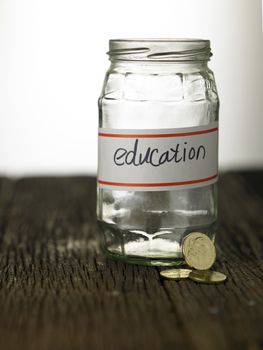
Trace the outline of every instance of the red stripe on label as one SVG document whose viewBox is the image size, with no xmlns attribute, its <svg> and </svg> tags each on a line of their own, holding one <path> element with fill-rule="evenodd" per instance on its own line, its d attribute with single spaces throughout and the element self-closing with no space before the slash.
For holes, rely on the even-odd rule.
<svg viewBox="0 0 263 350">
<path fill-rule="evenodd" d="M 217 127 L 209 129 L 191 132 L 174 133 L 166 134 L 115 134 L 99 132 L 99 134 L 98 135 L 103 137 L 128 138 L 151 138 L 170 137 L 176 137 L 189 136 L 196 135 L 205 134 L 218 131 L 218 127 Z"/>
<path fill-rule="evenodd" d="M 159 183 L 127 183 L 113 182 L 101 180 L 98 180 L 98 183 L 106 185 L 118 186 L 133 187 L 153 187 L 170 186 L 174 186 L 187 185 L 205 182 L 210 181 L 214 179 L 219 175 L 217 174 L 209 177 L 196 180 L 186 181 L 177 182 Z"/>
</svg>

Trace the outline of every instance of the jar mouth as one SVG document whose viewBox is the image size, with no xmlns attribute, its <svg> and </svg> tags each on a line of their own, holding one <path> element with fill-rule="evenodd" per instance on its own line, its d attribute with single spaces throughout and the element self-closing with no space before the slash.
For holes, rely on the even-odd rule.
<svg viewBox="0 0 263 350">
<path fill-rule="evenodd" d="M 153 39 L 111 39 L 109 42 L 109 50 L 108 54 L 111 61 L 121 60 L 136 61 L 157 61 L 167 62 L 171 61 L 178 62 L 204 62 L 208 61 L 212 55 L 210 48 L 210 40 L 200 39 L 164 39 L 151 38 Z"/>
</svg>

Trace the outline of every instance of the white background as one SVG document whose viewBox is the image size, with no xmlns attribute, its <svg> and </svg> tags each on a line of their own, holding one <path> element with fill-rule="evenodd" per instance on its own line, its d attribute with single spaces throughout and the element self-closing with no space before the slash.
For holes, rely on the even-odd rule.
<svg viewBox="0 0 263 350">
<path fill-rule="evenodd" d="M 220 121 L 220 167 L 226 169 L 230 169 L 263 166 L 263 57 L 262 34 L 262 8 L 260 0 L 128 0 L 95 1 L 83 0 L 0 0 L 0 173 L 15 176 L 38 174 L 96 173 L 97 145 L 97 101 L 108 64 L 106 53 L 109 38 L 140 37 L 197 37 L 211 39 L 213 54 L 210 67 L 214 70 L 221 100 Z"/>
</svg>

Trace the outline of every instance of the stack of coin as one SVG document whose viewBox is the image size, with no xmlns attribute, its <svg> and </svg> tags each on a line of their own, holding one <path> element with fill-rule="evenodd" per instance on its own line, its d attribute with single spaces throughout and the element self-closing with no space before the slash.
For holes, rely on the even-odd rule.
<svg viewBox="0 0 263 350">
<path fill-rule="evenodd" d="M 203 283 L 219 283 L 225 281 L 227 277 L 223 274 L 219 272 L 209 270 L 213 265 L 215 261 L 216 257 L 216 252 L 215 247 L 212 241 L 208 236 L 202 233 L 198 232 L 192 232 L 185 237 L 182 244 L 182 250 L 183 256 L 187 265 L 193 269 L 174 269 L 164 270 L 160 272 L 161 276 L 170 279 L 177 280 L 186 279 L 188 278 L 196 282 Z"/>
</svg>

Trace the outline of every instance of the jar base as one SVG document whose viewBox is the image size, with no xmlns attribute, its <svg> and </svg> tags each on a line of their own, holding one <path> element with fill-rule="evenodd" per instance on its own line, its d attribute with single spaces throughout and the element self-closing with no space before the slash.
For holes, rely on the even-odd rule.
<svg viewBox="0 0 263 350">
<path fill-rule="evenodd" d="M 118 260 L 129 263 L 150 266 L 179 266 L 184 264 L 181 245 L 183 237 L 193 230 L 176 228 L 166 229 L 161 229 L 153 234 L 147 233 L 147 231 L 131 229 L 121 229 L 107 223 L 100 221 L 98 221 L 99 226 L 103 240 L 102 245 L 102 249 L 105 255 L 111 259 Z M 214 230 L 211 230 L 212 226 L 207 227 L 201 231 L 208 235 L 213 240 L 214 238 Z"/>
<path fill-rule="evenodd" d="M 125 263 L 140 265 L 149 266 L 179 266 L 184 265 L 184 262 L 182 258 L 175 259 L 169 258 L 152 258 L 132 256 L 126 256 L 118 254 L 113 253 L 105 249 L 104 250 L 104 254 L 109 258 L 113 260 L 121 261 Z"/>
</svg>

